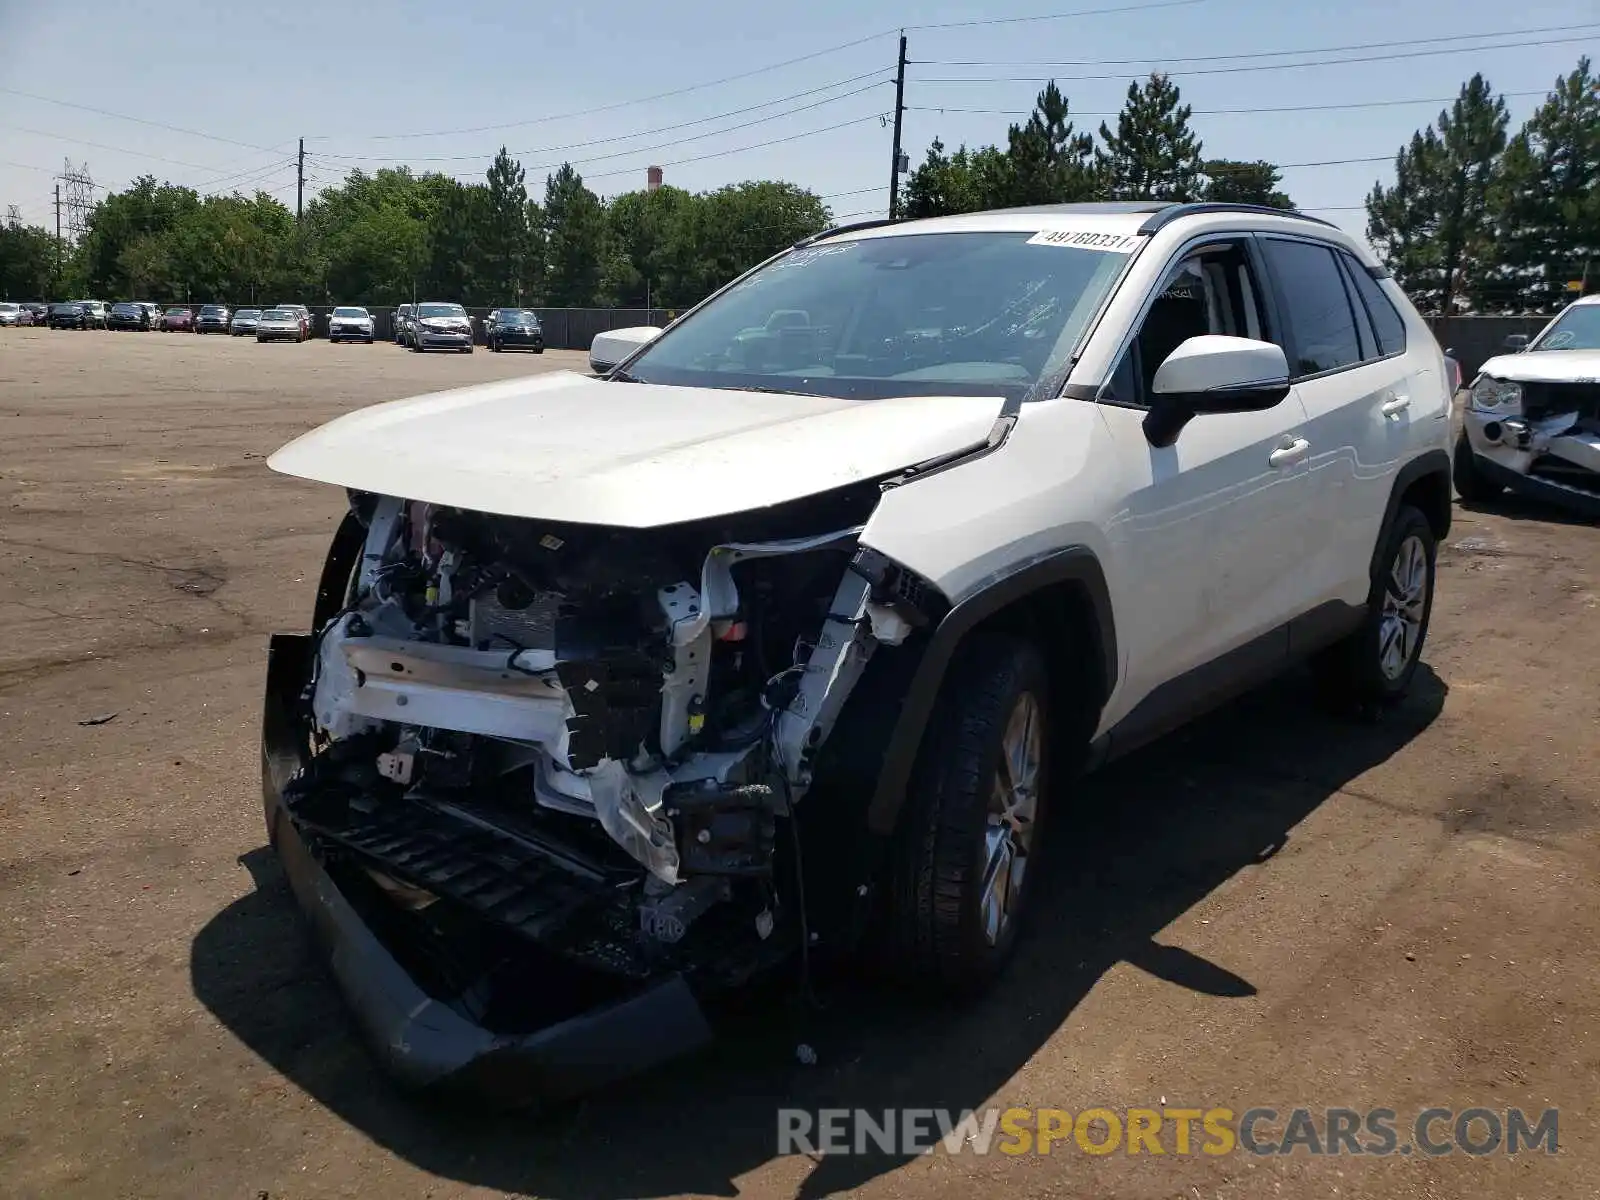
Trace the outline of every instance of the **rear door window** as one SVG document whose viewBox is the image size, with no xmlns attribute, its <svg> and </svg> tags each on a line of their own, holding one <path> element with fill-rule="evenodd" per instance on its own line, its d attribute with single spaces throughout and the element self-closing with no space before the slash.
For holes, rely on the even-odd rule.
<svg viewBox="0 0 1600 1200">
<path fill-rule="evenodd" d="M 1287 335 L 1285 349 L 1294 379 L 1316 375 L 1359 364 L 1363 358 L 1354 310 L 1332 248 L 1311 243 L 1264 237 L 1261 247 L 1276 279 Z"/>
</svg>

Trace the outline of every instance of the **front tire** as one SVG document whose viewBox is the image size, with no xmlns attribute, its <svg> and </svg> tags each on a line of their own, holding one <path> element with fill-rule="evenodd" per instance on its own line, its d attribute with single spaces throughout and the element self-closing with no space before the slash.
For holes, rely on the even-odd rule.
<svg viewBox="0 0 1600 1200">
<path fill-rule="evenodd" d="M 1325 696 L 1339 706 L 1366 710 L 1395 703 L 1407 692 L 1418 668 L 1431 617 L 1435 581 L 1437 544 L 1429 519 L 1416 508 L 1402 504 L 1386 533 L 1362 622 L 1355 631 L 1314 658 L 1311 665 Z"/>
<path fill-rule="evenodd" d="M 953 994 L 971 994 L 986 988 L 1008 961 L 1036 879 L 1038 841 L 1050 781 L 1049 682 L 1045 661 L 1033 643 L 1006 634 L 976 635 L 962 648 L 942 687 L 921 746 L 896 837 L 889 891 L 888 952 L 895 976 Z"/>
<path fill-rule="evenodd" d="M 1464 429 L 1458 437 L 1454 450 L 1452 475 L 1455 489 L 1461 499 L 1469 503 L 1488 504 L 1501 497 L 1505 489 L 1486 478 L 1478 467 L 1478 460 Z"/>
</svg>

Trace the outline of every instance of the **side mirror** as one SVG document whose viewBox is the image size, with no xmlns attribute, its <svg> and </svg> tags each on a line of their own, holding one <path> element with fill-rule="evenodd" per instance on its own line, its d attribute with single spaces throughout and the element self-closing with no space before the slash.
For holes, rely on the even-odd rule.
<svg viewBox="0 0 1600 1200">
<path fill-rule="evenodd" d="M 1196 415 L 1262 411 L 1276 406 L 1290 391 L 1288 364 L 1282 348 L 1273 343 L 1221 335 L 1205 335 L 1189 338 L 1178 346 L 1159 367 L 1153 380 L 1151 406 L 1142 426 L 1150 445 L 1160 448 L 1172 445 L 1185 425 Z"/>
<path fill-rule="evenodd" d="M 591 344 L 590 359 L 591 370 L 597 374 L 607 373 L 641 346 L 653 341 L 663 331 L 657 326 L 640 326 L 608 331 L 597 335 Z"/>
<path fill-rule="evenodd" d="M 1513 352 L 1519 352 L 1525 349 L 1530 339 L 1527 334 L 1511 334 L 1506 337 L 1504 341 L 1505 348 Z"/>
</svg>

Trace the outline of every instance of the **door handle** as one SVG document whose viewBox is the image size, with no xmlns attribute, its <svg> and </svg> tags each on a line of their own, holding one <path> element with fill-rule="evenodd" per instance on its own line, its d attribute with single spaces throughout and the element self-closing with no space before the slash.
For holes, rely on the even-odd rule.
<svg viewBox="0 0 1600 1200">
<path fill-rule="evenodd" d="M 1269 454 L 1269 463 L 1272 467 L 1281 469 L 1295 465 L 1307 458 L 1310 448 L 1310 442 L 1300 437 L 1286 445 L 1281 446 Z"/>
<path fill-rule="evenodd" d="M 1380 412 L 1386 418 L 1397 416 L 1410 407 L 1409 397 L 1392 395 L 1380 404 Z"/>
</svg>

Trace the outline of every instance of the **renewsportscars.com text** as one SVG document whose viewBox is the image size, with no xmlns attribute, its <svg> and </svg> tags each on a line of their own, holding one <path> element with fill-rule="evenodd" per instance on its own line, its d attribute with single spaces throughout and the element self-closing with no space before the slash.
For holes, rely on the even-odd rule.
<svg viewBox="0 0 1600 1200">
<path fill-rule="evenodd" d="M 1227 1155 L 1241 1152 L 1257 1155 L 1371 1156 L 1412 1155 L 1558 1153 L 1559 1109 L 1546 1109 L 1531 1118 L 1520 1109 L 1429 1107 L 1404 1116 L 1394 1109 L 1314 1108 L 1121 1108 L 1117 1109 L 995 1108 L 980 1111 L 936 1109 L 863 1110 L 859 1109 L 778 1109 L 778 1154 L 838 1155 L 873 1154 L 920 1155 L 941 1146 L 949 1153 L 1025 1155 L 1060 1152 L 1096 1155 Z"/>
</svg>

